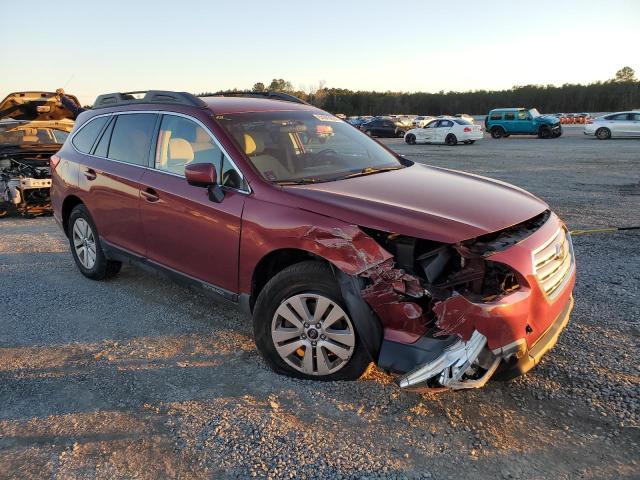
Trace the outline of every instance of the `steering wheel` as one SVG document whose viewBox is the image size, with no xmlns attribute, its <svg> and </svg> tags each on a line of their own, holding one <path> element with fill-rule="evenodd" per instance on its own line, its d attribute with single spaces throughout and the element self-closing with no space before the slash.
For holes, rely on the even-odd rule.
<svg viewBox="0 0 640 480">
<path fill-rule="evenodd" d="M 317 156 L 321 156 L 323 157 L 328 156 L 332 156 L 338 158 L 339 156 L 338 152 L 333 149 L 325 149 L 316 153 Z"/>
</svg>

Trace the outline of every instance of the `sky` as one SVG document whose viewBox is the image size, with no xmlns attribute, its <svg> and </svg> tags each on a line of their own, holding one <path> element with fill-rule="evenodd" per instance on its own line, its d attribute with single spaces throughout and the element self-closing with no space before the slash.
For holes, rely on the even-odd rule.
<svg viewBox="0 0 640 480">
<path fill-rule="evenodd" d="M 509 88 L 515 85 L 585 83 L 612 78 L 617 70 L 628 64 L 640 75 L 640 0 L 426 1 L 279 0 L 274 2 L 185 0 L 161 1 L 30 0 L 27 11 L 12 0 L 0 0 L 0 97 L 19 90 L 54 90 L 61 87 L 78 96 L 83 104 L 93 103 L 96 95 L 108 92 L 155 89 L 182 90 L 196 93 L 234 88 L 249 89 L 257 82 L 269 83 L 274 78 L 283 78 L 302 90 L 309 90 L 323 82 L 328 86 L 359 90 L 435 92 Z"/>
</svg>

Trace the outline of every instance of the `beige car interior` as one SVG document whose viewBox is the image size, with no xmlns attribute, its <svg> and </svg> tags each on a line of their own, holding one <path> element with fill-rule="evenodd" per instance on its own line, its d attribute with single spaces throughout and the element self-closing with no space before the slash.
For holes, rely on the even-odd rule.
<svg viewBox="0 0 640 480">
<path fill-rule="evenodd" d="M 290 170 L 283 165 L 278 159 L 265 152 L 265 140 L 264 133 L 257 131 L 253 131 L 250 133 L 243 133 L 240 142 L 245 152 L 253 164 L 259 171 L 263 177 L 269 180 L 282 180 L 292 178 L 293 175 Z"/>
</svg>

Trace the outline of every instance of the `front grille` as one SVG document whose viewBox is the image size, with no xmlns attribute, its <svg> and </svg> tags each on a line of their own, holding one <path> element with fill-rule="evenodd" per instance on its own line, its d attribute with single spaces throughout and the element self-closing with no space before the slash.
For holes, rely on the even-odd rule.
<svg viewBox="0 0 640 480">
<path fill-rule="evenodd" d="M 559 294 L 571 275 L 574 263 L 573 250 L 570 236 L 563 226 L 544 244 L 539 248 L 533 252 L 533 261 L 534 273 L 541 288 L 550 300 Z"/>
</svg>

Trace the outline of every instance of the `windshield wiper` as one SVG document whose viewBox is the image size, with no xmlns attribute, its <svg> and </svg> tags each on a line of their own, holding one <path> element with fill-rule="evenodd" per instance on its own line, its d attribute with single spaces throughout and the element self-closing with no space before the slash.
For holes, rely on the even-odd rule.
<svg viewBox="0 0 640 480">
<path fill-rule="evenodd" d="M 319 181 L 317 179 L 313 178 L 301 178 L 299 179 L 291 179 L 278 181 L 274 182 L 280 185 L 292 185 L 311 184 L 316 183 Z"/>
<path fill-rule="evenodd" d="M 405 167 L 399 166 L 392 167 L 384 167 L 380 168 L 370 167 L 366 167 L 359 171 L 345 176 L 340 178 L 343 179 L 351 178 L 355 177 L 368 175 L 378 173 L 400 169 Z"/>
</svg>

